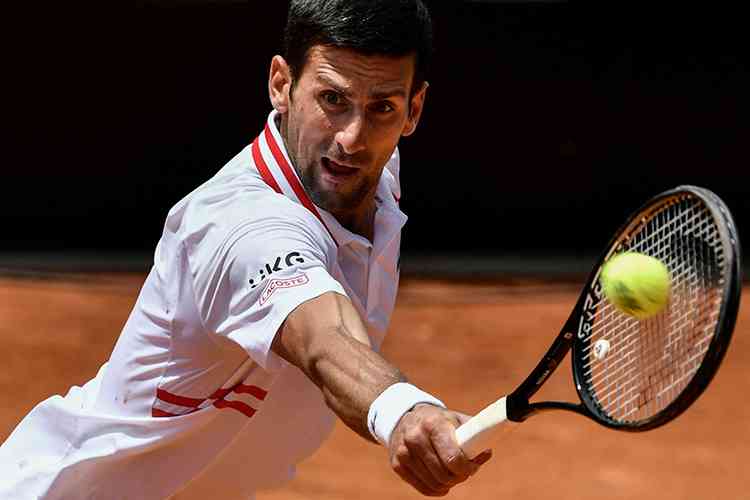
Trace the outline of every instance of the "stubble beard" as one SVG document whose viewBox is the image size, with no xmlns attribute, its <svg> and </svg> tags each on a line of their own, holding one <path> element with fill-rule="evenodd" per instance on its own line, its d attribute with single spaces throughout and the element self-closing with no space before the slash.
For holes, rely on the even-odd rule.
<svg viewBox="0 0 750 500">
<path fill-rule="evenodd" d="M 361 207 L 372 187 L 365 178 L 359 179 L 353 189 L 343 192 L 323 188 L 320 173 L 322 166 L 318 164 L 309 165 L 307 169 L 301 169 L 295 161 L 294 167 L 306 191 L 314 203 L 325 210 L 334 214 L 354 212 Z"/>
<path fill-rule="evenodd" d="M 322 167 L 319 162 L 312 161 L 308 158 L 307 168 L 301 168 L 300 163 L 306 159 L 298 157 L 288 143 L 297 139 L 289 137 L 290 127 L 289 118 L 282 120 L 280 116 L 277 124 L 282 134 L 286 149 L 291 161 L 292 165 L 306 192 L 315 205 L 333 214 L 344 214 L 354 212 L 364 203 L 368 194 L 374 188 L 367 178 L 360 179 L 355 187 L 347 193 L 343 193 L 332 190 L 327 190 L 322 187 L 320 178 Z"/>
</svg>

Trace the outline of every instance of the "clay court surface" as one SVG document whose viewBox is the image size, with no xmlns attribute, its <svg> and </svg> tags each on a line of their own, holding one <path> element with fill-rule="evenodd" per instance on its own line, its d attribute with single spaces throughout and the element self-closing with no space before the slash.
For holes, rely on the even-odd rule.
<svg viewBox="0 0 750 500">
<path fill-rule="evenodd" d="M 497 443 L 494 458 L 469 482 L 452 490 L 449 499 L 733 499 L 750 498 L 747 491 L 750 451 L 750 378 L 746 369 L 750 358 L 750 299 L 746 289 L 733 341 L 721 369 L 708 390 L 686 414 L 667 426 L 641 435 L 610 431 L 576 415 L 564 413 L 544 414 L 521 425 Z M 532 281 L 476 284 L 415 280 L 404 280 L 384 353 L 416 383 L 439 397 L 452 407 L 472 414 L 520 382 L 544 351 L 573 306 L 581 283 L 559 284 Z M 40 400 L 89 380 L 107 357 L 134 302 L 144 275 L 84 276 L 61 279 L 0 278 L 0 338 L 5 354 L 5 367 L 0 373 L 0 440 L 4 440 L 24 414 Z M 259 494 L 259 500 L 334 499 L 422 499 L 388 469 L 385 450 L 367 443 L 340 424 L 318 454 L 300 466 L 297 479 L 283 490 Z M 568 361 L 539 393 L 544 399 L 574 399 Z"/>
</svg>

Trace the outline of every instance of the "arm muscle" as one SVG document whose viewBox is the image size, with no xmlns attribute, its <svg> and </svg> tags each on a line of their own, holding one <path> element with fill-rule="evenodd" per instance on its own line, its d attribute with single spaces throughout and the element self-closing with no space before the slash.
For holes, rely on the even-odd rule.
<svg viewBox="0 0 750 500">
<path fill-rule="evenodd" d="M 301 369 L 321 390 L 329 407 L 352 429 L 367 439 L 372 440 L 366 421 L 370 404 L 387 387 L 404 379 L 398 370 L 372 349 L 365 328 L 357 312 L 347 297 L 333 292 L 329 292 L 302 304 L 289 315 L 274 339 L 272 349 L 283 358 Z"/>
</svg>

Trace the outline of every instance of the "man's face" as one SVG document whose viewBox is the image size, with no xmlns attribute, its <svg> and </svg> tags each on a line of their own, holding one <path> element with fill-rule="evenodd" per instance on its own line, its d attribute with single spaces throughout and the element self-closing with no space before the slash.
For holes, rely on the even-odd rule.
<svg viewBox="0 0 750 500">
<path fill-rule="evenodd" d="M 291 94 L 285 106 L 277 106 L 282 116 L 281 132 L 285 139 L 288 152 L 306 190 L 317 205 L 333 213 L 355 213 L 367 204 L 374 196 L 382 170 L 402 135 L 408 135 L 414 131 L 420 113 L 425 91 L 424 87 L 413 98 L 410 106 L 409 98 L 414 72 L 414 56 L 392 57 L 362 55 L 350 50 L 315 45 L 310 51 L 302 73 L 292 87 Z"/>
</svg>

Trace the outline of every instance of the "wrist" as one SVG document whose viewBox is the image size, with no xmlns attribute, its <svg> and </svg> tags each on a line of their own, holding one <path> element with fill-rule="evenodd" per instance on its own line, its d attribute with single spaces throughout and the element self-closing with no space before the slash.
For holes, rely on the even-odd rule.
<svg viewBox="0 0 750 500">
<path fill-rule="evenodd" d="M 367 423 L 369 431 L 377 441 L 385 446 L 389 444 L 391 435 L 403 415 L 419 404 L 425 403 L 445 408 L 444 404 L 440 400 L 409 383 L 399 382 L 388 387 L 373 401 L 368 412 Z"/>
</svg>

